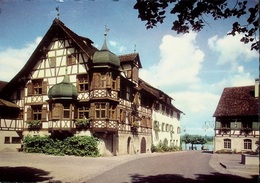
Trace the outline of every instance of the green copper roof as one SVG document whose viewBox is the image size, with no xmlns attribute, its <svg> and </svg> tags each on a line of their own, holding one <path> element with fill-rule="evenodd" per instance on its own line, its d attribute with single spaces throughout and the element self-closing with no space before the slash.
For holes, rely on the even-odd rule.
<svg viewBox="0 0 260 183">
<path fill-rule="evenodd" d="M 93 63 L 96 64 L 111 64 L 118 67 L 120 66 L 120 62 L 119 57 L 110 51 L 108 50 L 106 42 L 106 38 L 104 42 L 104 43 L 100 51 L 96 51 L 93 56 Z"/>
<path fill-rule="evenodd" d="M 71 82 L 70 84 L 69 78 L 66 73 L 62 82 L 54 85 L 49 89 L 48 96 L 51 99 L 77 99 L 78 94 L 77 89 Z"/>
</svg>

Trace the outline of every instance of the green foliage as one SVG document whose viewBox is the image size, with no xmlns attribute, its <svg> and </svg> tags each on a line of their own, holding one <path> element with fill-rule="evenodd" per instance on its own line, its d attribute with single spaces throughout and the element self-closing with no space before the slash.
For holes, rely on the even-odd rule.
<svg viewBox="0 0 260 183">
<path fill-rule="evenodd" d="M 89 124 L 90 124 L 88 119 L 80 119 L 76 121 L 75 124 L 77 128 L 85 128 L 89 126 Z"/>
<path fill-rule="evenodd" d="M 28 128 L 37 129 L 37 128 L 41 128 L 42 122 L 39 120 L 31 120 L 33 121 L 28 121 L 26 122 L 28 126 Z"/>
<path fill-rule="evenodd" d="M 88 136 L 78 136 L 68 137 L 63 141 L 56 139 L 54 139 L 49 136 L 25 136 L 23 141 L 24 145 L 24 152 L 31 153 L 41 153 L 45 154 L 62 155 L 88 156 L 95 157 L 99 155 L 99 151 L 97 147 L 98 145 L 98 139 L 94 137 Z"/>
<path fill-rule="evenodd" d="M 152 144 L 151 151 L 154 152 L 169 152 L 180 151 L 181 149 L 180 147 L 172 145 L 168 146 L 168 140 L 165 138 L 162 143 L 162 141 L 159 141 L 158 145 L 156 146 Z"/>
<path fill-rule="evenodd" d="M 185 144 L 191 143 L 192 144 L 202 144 L 202 145 L 207 143 L 207 138 L 200 135 L 194 135 L 186 134 L 181 137 L 181 141 L 185 142 Z"/>
<path fill-rule="evenodd" d="M 134 5 L 134 9 L 138 10 L 138 16 L 142 21 L 146 21 L 146 28 L 149 29 L 156 27 L 158 23 L 162 24 L 167 16 L 175 15 L 172 24 L 172 29 L 178 33 L 188 33 L 192 30 L 193 31 L 201 31 L 208 23 L 204 17 L 210 17 L 215 20 L 233 18 L 238 18 L 240 22 L 233 22 L 232 26 L 231 31 L 228 35 L 233 35 L 239 34 L 244 35 L 240 41 L 246 44 L 251 43 L 251 50 L 259 50 L 259 39 L 258 35 L 259 27 L 259 15 L 258 11 L 259 7 L 257 2 L 253 3 L 249 3 L 248 0 L 239 0 L 235 1 L 221 0 L 210 1 L 192 0 L 182 0 L 184 1 L 168 0 L 155 1 L 147 0 L 137 0 L 136 4 Z M 247 21 L 243 23 L 243 19 Z"/>
</svg>

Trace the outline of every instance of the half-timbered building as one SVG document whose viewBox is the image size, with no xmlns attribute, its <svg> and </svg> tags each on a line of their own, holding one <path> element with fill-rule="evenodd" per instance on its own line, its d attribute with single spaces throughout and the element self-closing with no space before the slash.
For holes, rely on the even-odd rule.
<svg viewBox="0 0 260 183">
<path fill-rule="evenodd" d="M 104 44 L 100 50 L 94 47 L 90 39 L 78 35 L 65 26 L 59 19 L 55 19 L 53 23 L 21 71 L 8 83 L 3 87 L 0 93 L 0 108 L 2 103 L 4 104 L 5 116 L 0 114 L 0 130 L 7 132 L 1 137 L 4 141 L 0 142 L 6 145 L 11 144 L 10 138 L 7 134 L 15 131 L 17 146 L 25 135 L 51 135 L 62 139 L 74 135 L 85 135 L 94 136 L 100 139 L 99 148 L 101 155 L 118 155 L 123 154 L 146 153 L 150 151 L 152 141 L 153 111 L 155 103 L 159 101 L 167 106 L 166 113 L 169 108 L 169 115 L 174 114 L 179 116 L 181 112 L 171 104 L 171 99 L 168 95 L 164 94 L 165 100 L 160 99 L 160 90 L 154 89 L 156 93 L 151 92 L 151 86 L 147 87 L 143 85 L 144 81 L 139 78 L 139 70 L 142 66 L 138 53 L 117 56 L 108 49 L 105 34 Z M 178 122 L 176 128 L 180 127 Z"/>
<path fill-rule="evenodd" d="M 235 152 L 254 151 L 258 148 L 256 143 L 259 139 L 259 121 L 258 108 L 259 104 L 258 100 L 259 94 L 259 82 L 257 79 L 255 86 L 229 87 L 224 89 L 215 112 L 214 115 L 215 119 L 215 126 L 214 151 L 230 151 Z"/>
</svg>

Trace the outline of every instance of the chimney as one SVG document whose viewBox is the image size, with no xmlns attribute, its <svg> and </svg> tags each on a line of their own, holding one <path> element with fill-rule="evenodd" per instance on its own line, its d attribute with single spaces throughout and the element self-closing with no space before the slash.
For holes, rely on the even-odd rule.
<svg viewBox="0 0 260 183">
<path fill-rule="evenodd" d="M 255 79 L 255 90 L 254 95 L 255 93 L 255 98 L 258 98 L 259 96 L 259 79 L 257 79 L 259 78 Z"/>
</svg>

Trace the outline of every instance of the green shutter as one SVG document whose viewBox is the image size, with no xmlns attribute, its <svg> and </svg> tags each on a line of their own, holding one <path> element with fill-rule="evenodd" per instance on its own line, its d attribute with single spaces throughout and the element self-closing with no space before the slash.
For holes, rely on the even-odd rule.
<svg viewBox="0 0 260 183">
<path fill-rule="evenodd" d="M 216 129 L 220 129 L 221 127 L 221 122 L 217 121 L 215 123 L 215 127 Z"/>
<path fill-rule="evenodd" d="M 252 122 L 252 126 L 253 130 L 259 130 L 259 122 Z"/>
</svg>

